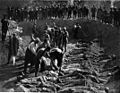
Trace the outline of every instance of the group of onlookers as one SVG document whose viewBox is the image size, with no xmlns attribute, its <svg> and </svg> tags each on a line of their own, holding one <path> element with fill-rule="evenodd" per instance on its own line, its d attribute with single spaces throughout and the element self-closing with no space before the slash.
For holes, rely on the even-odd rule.
<svg viewBox="0 0 120 93">
<path fill-rule="evenodd" d="M 36 6 L 32 7 L 26 6 L 22 8 L 16 7 L 8 7 L 7 10 L 8 18 L 11 18 L 15 20 L 22 21 L 26 19 L 27 20 L 33 21 L 39 19 L 48 19 L 55 18 L 53 19 L 60 18 L 65 19 L 74 18 L 72 19 L 81 18 L 86 18 L 98 20 L 102 21 L 102 22 L 116 25 L 120 25 L 120 17 L 119 19 L 120 13 L 120 9 L 118 8 L 110 8 L 110 11 L 109 11 L 104 7 L 95 8 L 97 7 L 94 5 L 90 8 L 84 5 L 78 5 L 80 4 L 71 5 L 73 6 L 66 4 L 68 3 L 50 3 L 50 4 L 43 6 Z"/>
</svg>

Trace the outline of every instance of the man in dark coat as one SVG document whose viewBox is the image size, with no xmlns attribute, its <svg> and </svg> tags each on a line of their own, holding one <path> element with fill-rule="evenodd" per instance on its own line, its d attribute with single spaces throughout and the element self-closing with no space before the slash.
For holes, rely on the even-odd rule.
<svg viewBox="0 0 120 93">
<path fill-rule="evenodd" d="M 74 26 L 73 30 L 74 32 L 74 39 L 78 39 L 78 35 L 80 30 L 81 30 L 81 27 L 77 22 Z"/>
<path fill-rule="evenodd" d="M 95 19 L 96 15 L 96 9 L 94 5 L 93 6 L 91 9 L 92 17 L 92 19 Z"/>
<path fill-rule="evenodd" d="M 8 28 L 9 23 L 8 22 L 6 18 L 6 16 L 5 14 L 2 20 L 1 19 L 2 27 L 2 42 L 4 43 L 6 36 Z"/>
<path fill-rule="evenodd" d="M 19 41 L 14 33 L 12 37 L 10 36 L 9 40 L 10 38 L 9 43 L 9 48 L 8 59 L 8 63 L 7 63 L 8 65 L 12 56 L 13 64 L 14 66 L 15 64 L 15 60 L 18 52 L 19 46 Z"/>
<path fill-rule="evenodd" d="M 27 48 L 25 53 L 25 57 L 24 68 L 24 74 L 26 74 L 27 69 L 29 62 L 31 64 L 31 68 L 35 63 L 34 64 L 35 59 L 34 59 L 36 55 L 37 57 L 37 53 L 36 52 L 40 42 L 39 38 L 36 38 L 34 41 L 30 42 L 30 43 Z"/>
<path fill-rule="evenodd" d="M 100 6 L 97 11 L 97 18 L 100 22 L 102 20 L 103 10 Z"/>
</svg>

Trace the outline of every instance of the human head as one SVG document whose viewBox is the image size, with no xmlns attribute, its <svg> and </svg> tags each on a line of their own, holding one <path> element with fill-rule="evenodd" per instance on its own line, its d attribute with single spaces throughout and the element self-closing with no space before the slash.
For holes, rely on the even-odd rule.
<svg viewBox="0 0 120 93">
<path fill-rule="evenodd" d="M 74 25 L 74 29 L 75 28 L 78 26 Z"/>
<path fill-rule="evenodd" d="M 59 28 L 60 32 L 62 29 L 60 26 Z"/>
<path fill-rule="evenodd" d="M 63 30 L 66 31 L 66 27 L 64 27 Z"/>
<path fill-rule="evenodd" d="M 47 31 L 49 30 L 45 30 L 45 33 L 49 32 Z"/>
<path fill-rule="evenodd" d="M 17 34 L 13 33 L 13 37 L 17 36 L 15 35 Z"/>
<path fill-rule="evenodd" d="M 51 30 L 53 33 L 55 29 L 53 28 Z"/>
<path fill-rule="evenodd" d="M 35 44 L 38 44 L 40 41 L 41 40 L 37 37 L 35 40 Z"/>
</svg>

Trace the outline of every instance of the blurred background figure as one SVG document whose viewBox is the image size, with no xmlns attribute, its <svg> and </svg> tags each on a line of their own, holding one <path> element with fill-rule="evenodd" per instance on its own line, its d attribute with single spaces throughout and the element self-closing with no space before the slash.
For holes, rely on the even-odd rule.
<svg viewBox="0 0 120 93">
<path fill-rule="evenodd" d="M 4 16 L 3 14 L 3 17 L 1 21 L 2 25 L 2 42 L 4 43 L 8 29 L 8 25 L 9 25 L 8 21 L 5 14 Z"/>
<path fill-rule="evenodd" d="M 9 48 L 8 59 L 8 63 L 6 64 L 9 64 L 12 57 L 13 65 L 17 64 L 14 62 L 16 61 L 16 57 L 18 52 L 19 46 L 19 41 L 17 37 L 16 38 L 16 34 L 13 34 L 9 39 Z"/>
</svg>

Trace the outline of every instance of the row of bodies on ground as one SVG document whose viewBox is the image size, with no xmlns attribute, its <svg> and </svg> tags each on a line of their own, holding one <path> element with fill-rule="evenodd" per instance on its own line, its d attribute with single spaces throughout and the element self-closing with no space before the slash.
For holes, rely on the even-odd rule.
<svg viewBox="0 0 120 93">
<path fill-rule="evenodd" d="M 9 21 L 10 22 L 14 23 L 15 22 Z M 49 29 L 49 26 L 48 27 Z M 17 28 L 18 30 L 18 27 Z M 20 30 L 20 32 L 21 32 L 21 31 Z"/>
<path fill-rule="evenodd" d="M 46 24 L 46 27 L 44 35 L 44 39 L 43 44 L 40 40 L 39 43 L 40 41 L 40 45 L 42 45 L 47 48 L 48 46 L 57 47 L 62 50 L 65 50 L 66 53 L 66 51 L 68 40 L 69 34 L 65 27 L 62 29 L 61 27 L 57 27 L 55 23 L 54 22 L 54 27 L 50 27 L 50 26 Z M 16 58 L 18 51 L 19 47 L 20 48 L 19 46 L 22 46 L 21 36 L 20 38 L 19 33 L 22 33 L 20 26 L 19 28 L 16 22 L 12 20 L 8 20 L 9 25 L 8 29 L 9 27 L 7 34 L 9 38 L 9 44 L 8 51 L 9 49 L 8 56 L 8 63 L 9 63 L 12 56 L 13 66 L 15 63 Z M 32 48 L 36 48 L 34 49 L 39 48 L 35 45 L 33 45 L 34 43 L 33 44 L 34 40 L 36 42 L 37 39 L 38 41 L 38 37 L 35 37 L 35 34 L 37 34 L 36 24 L 34 24 L 33 27 L 32 39 L 30 43 L 28 45 L 28 49 L 30 45 L 31 47 L 32 45 Z M 75 32 L 74 38 L 78 39 L 76 38 L 78 35 L 78 33 L 81 28 L 82 27 L 78 24 L 76 24 L 74 28 Z M 21 42 L 21 45 L 19 45 L 19 42 Z M 32 50 L 30 47 L 31 52 Z M 14 34 L 17 33 L 19 34 Z M 26 56 L 26 51 L 25 54 Z M 3 31 L 2 33 L 4 33 Z"/>
</svg>

